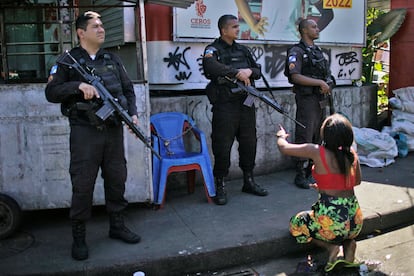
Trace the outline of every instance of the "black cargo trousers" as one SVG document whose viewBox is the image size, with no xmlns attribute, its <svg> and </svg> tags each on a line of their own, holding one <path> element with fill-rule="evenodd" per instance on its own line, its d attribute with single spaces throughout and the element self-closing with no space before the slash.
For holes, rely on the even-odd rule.
<svg viewBox="0 0 414 276">
<path fill-rule="evenodd" d="M 295 133 L 295 144 L 309 143 L 320 144 L 320 128 L 325 117 L 325 110 L 321 107 L 320 102 L 324 96 L 319 93 L 314 93 L 310 94 L 297 91 L 295 97 L 297 107 L 296 114 L 296 120 L 300 122 L 306 126 L 306 128 L 296 126 Z"/>
<path fill-rule="evenodd" d="M 228 175 L 231 159 L 231 148 L 236 138 L 239 144 L 238 150 L 239 154 L 239 167 L 244 171 L 252 171 L 255 165 L 257 139 L 256 134 L 256 115 L 255 106 L 250 107 L 243 105 L 243 100 L 238 100 L 225 103 L 216 103 L 213 105 L 212 132 L 212 148 L 215 159 L 213 173 L 215 177 L 224 177 Z"/>
<path fill-rule="evenodd" d="M 106 208 L 108 212 L 120 212 L 126 207 L 128 203 L 124 197 L 125 187 L 125 183 L 127 176 L 126 160 L 124 154 L 123 126 L 121 124 L 117 126 L 106 126 L 102 129 L 98 129 L 94 126 L 90 125 L 71 125 L 70 140 L 70 173 L 72 184 L 72 202 L 70 212 L 70 218 L 84 221 L 90 218 L 93 200 L 93 193 L 99 169 L 101 169 L 102 177 L 104 181 L 105 198 Z"/>
</svg>

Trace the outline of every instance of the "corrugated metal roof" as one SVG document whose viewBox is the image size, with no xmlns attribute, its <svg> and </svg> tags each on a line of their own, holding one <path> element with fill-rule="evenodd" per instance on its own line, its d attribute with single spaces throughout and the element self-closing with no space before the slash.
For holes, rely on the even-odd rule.
<svg viewBox="0 0 414 276">
<path fill-rule="evenodd" d="M 146 0 L 145 3 L 156 4 L 169 6 L 183 8 L 187 8 L 192 5 L 195 1 L 196 0 Z M 124 0 L 126 2 L 138 3 L 138 0 Z M 121 1 L 123 0 L 119 0 Z"/>
</svg>

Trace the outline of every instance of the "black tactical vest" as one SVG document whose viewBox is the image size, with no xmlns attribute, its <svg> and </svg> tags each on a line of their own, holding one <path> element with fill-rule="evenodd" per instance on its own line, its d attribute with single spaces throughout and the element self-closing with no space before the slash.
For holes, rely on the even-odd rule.
<svg viewBox="0 0 414 276">
<path fill-rule="evenodd" d="M 235 69 L 244 68 L 248 68 L 252 67 L 252 65 L 249 54 L 248 49 L 236 43 L 229 47 L 225 47 L 220 41 L 221 40 L 217 39 L 210 45 L 215 48 L 217 52 L 217 60 L 221 63 L 230 66 Z M 237 101 L 246 97 L 245 93 L 232 93 L 231 89 L 237 87 L 236 84 L 226 81 L 224 83 L 220 83 L 220 80 L 214 80 L 210 82 L 206 89 L 206 93 L 211 103 L 220 102 L 222 103 L 230 101 Z M 250 82 L 254 83 L 253 78 Z M 222 91 L 219 94 L 218 90 Z"/>
<path fill-rule="evenodd" d="M 248 54 L 248 50 L 244 47 L 238 44 L 235 44 L 231 47 L 227 47 L 225 48 L 220 42 L 219 44 L 218 40 L 211 45 L 216 48 L 218 52 L 218 60 L 222 63 L 230 66 L 237 69 L 242 68 L 247 68 L 251 67 L 250 60 Z"/>
<path fill-rule="evenodd" d="M 302 70 L 302 74 L 313 78 L 322 79 L 326 79 L 330 76 L 328 63 L 323 54 L 322 50 L 317 46 L 307 46 L 302 42 L 295 45 L 304 50 L 303 59 Z"/>
<path fill-rule="evenodd" d="M 128 107 L 127 100 L 123 93 L 122 84 L 119 72 L 118 64 L 113 60 L 110 53 L 104 53 L 103 55 L 97 56 L 95 60 L 87 59 L 83 56 L 87 53 L 75 47 L 71 52 L 73 56 L 88 73 L 99 77 L 101 82 L 113 97 L 117 98 L 122 107 L 127 110 Z M 77 95 L 67 102 L 61 104 L 61 108 L 62 114 L 69 117 L 75 117 L 87 120 L 94 125 L 102 125 L 103 122 L 94 114 L 101 107 L 102 103 L 100 99 L 85 101 L 82 95 Z M 76 70 L 69 70 L 69 80 L 76 80 L 85 81 Z M 111 117 L 107 119 L 108 123 L 113 124 L 117 124 L 118 118 L 111 118 Z"/>
<path fill-rule="evenodd" d="M 119 72 L 118 64 L 114 61 L 110 53 L 104 53 L 103 56 L 97 56 L 95 60 L 86 60 L 79 51 L 74 57 L 88 73 L 92 74 L 99 77 L 101 82 L 105 87 L 109 91 L 113 97 L 117 98 L 120 104 L 127 110 L 127 101 L 123 93 L 122 84 Z M 70 71 L 75 71 L 74 69 Z"/>
</svg>

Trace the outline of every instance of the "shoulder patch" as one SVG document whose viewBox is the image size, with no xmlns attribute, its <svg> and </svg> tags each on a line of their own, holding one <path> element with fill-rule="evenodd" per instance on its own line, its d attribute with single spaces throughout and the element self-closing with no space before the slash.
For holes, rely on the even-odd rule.
<svg viewBox="0 0 414 276">
<path fill-rule="evenodd" d="M 288 62 L 291 63 L 293 63 L 297 61 L 296 56 L 294 55 L 290 55 L 288 58 Z"/>
<path fill-rule="evenodd" d="M 57 72 L 58 66 L 59 65 L 54 65 L 51 67 L 50 74 L 50 75 L 55 74 Z"/>
<path fill-rule="evenodd" d="M 217 49 L 211 46 L 209 46 L 205 49 L 204 53 L 204 57 L 212 57 L 214 53 L 215 51 L 216 53 Z"/>
</svg>

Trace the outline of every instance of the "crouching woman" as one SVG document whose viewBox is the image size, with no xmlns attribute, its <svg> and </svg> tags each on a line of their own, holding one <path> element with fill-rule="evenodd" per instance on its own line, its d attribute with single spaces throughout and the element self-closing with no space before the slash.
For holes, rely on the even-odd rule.
<svg viewBox="0 0 414 276">
<path fill-rule="evenodd" d="M 335 114 L 326 118 L 321 127 L 320 133 L 322 141 L 321 145 L 309 143 L 303 144 L 292 144 L 287 141 L 288 135 L 282 126 L 276 135 L 278 147 L 282 154 L 312 159 L 314 163 L 312 170 L 312 174 L 316 182 L 310 186 L 319 191 L 319 198 L 312 206 L 310 211 L 303 211 L 292 217 L 290 221 L 290 231 L 298 243 L 312 243 L 327 250 L 329 256 L 325 270 L 330 272 L 338 262 L 343 262 L 347 266 L 351 266 L 355 260 L 356 243 L 355 239 L 362 228 L 363 218 L 360 206 L 354 192 L 354 187 L 361 183 L 361 171 L 357 154 L 352 148 L 354 137 L 351 123 L 343 115 Z M 341 245 L 343 250 L 344 260 L 337 259 Z"/>
</svg>

